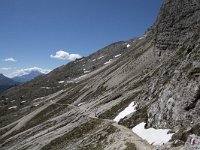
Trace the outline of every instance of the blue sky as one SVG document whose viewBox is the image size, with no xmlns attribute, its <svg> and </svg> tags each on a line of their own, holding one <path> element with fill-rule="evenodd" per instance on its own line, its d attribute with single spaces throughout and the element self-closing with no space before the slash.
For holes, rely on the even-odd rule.
<svg viewBox="0 0 200 150">
<path fill-rule="evenodd" d="M 154 22 L 158 13 L 163 0 L 0 0 L 0 72 L 8 76 L 12 76 L 21 69 L 21 71 L 26 68 L 38 67 L 43 69 L 50 70 L 67 63 L 75 57 L 69 54 L 78 54 L 75 56 L 86 56 L 111 43 L 122 40 L 125 40 L 142 35 Z M 58 59 L 60 55 L 64 55 L 66 59 Z M 67 53 L 60 53 L 64 51 Z"/>
</svg>

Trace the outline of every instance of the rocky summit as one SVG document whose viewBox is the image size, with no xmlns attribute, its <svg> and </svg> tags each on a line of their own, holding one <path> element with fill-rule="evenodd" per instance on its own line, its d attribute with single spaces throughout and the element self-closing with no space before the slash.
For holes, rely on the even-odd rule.
<svg viewBox="0 0 200 150">
<path fill-rule="evenodd" d="M 142 37 L 136 38 L 126 41 L 122 41 L 106 46 L 90 56 L 81 58 L 69 63 L 54 70 L 48 74 L 40 76 L 25 84 L 10 89 L 0 95 L 0 149 L 3 150 L 65 150 L 132 150 L 155 149 L 155 144 L 144 140 L 131 130 L 131 129 L 145 122 L 146 131 L 151 128 L 160 129 L 169 129 L 168 133 L 172 135 L 171 139 L 157 148 L 164 149 L 181 149 L 191 133 L 200 136 L 200 1 L 196 0 L 164 0 L 156 21 Z M 136 104 L 135 110 L 119 119 L 119 121 L 114 121 L 115 117 L 132 103 Z M 154 133 L 150 134 L 153 139 Z"/>
</svg>

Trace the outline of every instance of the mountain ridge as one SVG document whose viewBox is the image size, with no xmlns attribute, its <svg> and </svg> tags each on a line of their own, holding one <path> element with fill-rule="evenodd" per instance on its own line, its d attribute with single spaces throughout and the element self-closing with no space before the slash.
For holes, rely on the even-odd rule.
<svg viewBox="0 0 200 150">
<path fill-rule="evenodd" d="M 0 73 L 0 92 L 2 92 L 14 86 L 19 85 L 19 82 L 17 82 L 7 77 Z"/>
<path fill-rule="evenodd" d="M 12 80 L 22 83 L 28 82 L 29 81 L 41 75 L 42 75 L 44 74 L 39 71 L 31 71 L 31 72 L 24 75 L 18 76 L 13 77 Z"/>
<path fill-rule="evenodd" d="M 200 38 L 196 31 L 199 29 L 199 15 L 200 6 L 198 1 L 194 0 L 165 0 L 155 23 L 142 37 L 127 41 L 112 44 L 89 56 L 77 60 L 54 70 L 48 74 L 37 78 L 27 83 L 2 94 L 0 103 L 2 110 L 0 120 L 0 132 L 2 136 L 0 143 L 3 149 L 53 149 L 75 149 L 79 150 L 88 149 L 120 149 L 124 150 L 131 147 L 139 150 L 143 148 L 134 145 L 136 141 L 132 141 L 127 138 L 126 134 L 121 134 L 118 128 L 111 123 L 115 117 L 131 103 L 133 102 L 137 104 L 136 111 L 121 119 L 118 124 L 131 129 L 141 123 L 145 122 L 147 128 L 153 127 L 157 129 L 169 129 L 173 135 L 171 140 L 159 148 L 174 149 L 171 147 L 183 146 L 190 134 L 195 134 L 200 136 L 199 128 L 200 124 L 200 93 L 200 61 Z M 12 115 L 17 112 L 17 116 Z"/>
</svg>

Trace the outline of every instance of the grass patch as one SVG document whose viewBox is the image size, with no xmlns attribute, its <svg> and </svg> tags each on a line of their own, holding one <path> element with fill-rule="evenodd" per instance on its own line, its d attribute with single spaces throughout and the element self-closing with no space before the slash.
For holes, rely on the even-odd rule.
<svg viewBox="0 0 200 150">
<path fill-rule="evenodd" d="M 86 134 L 90 132 L 94 129 L 99 125 L 100 125 L 102 121 L 98 119 L 92 119 L 92 120 L 81 125 L 77 127 L 65 134 L 61 137 L 59 137 L 52 141 L 47 145 L 42 148 L 41 150 L 48 150 L 53 149 L 51 150 L 56 149 L 54 150 L 60 149 L 66 145 L 71 141 L 71 142 L 75 142 L 75 140 L 82 137 Z"/>
<path fill-rule="evenodd" d="M 140 49 L 142 50 L 140 51 L 139 52 L 135 54 L 134 58 L 136 59 L 141 56 L 141 55 L 145 53 L 145 50 Z"/>
<path fill-rule="evenodd" d="M 63 111 L 71 109 L 68 106 L 64 105 L 57 105 L 56 103 L 54 104 L 53 104 L 49 106 L 45 109 L 43 110 L 38 114 L 27 124 L 26 129 L 28 129 L 35 126 L 40 124 L 54 117 L 60 115 L 58 114 L 62 114 L 62 110 Z M 71 104 L 74 100 L 78 98 L 80 93 L 78 95 L 76 89 L 75 91 L 71 93 L 65 97 L 59 100 L 58 103 L 61 104 Z M 80 88 L 79 86 L 77 90 L 80 90 Z"/>
<path fill-rule="evenodd" d="M 174 140 L 178 139 L 182 141 L 186 142 L 189 135 L 194 134 L 198 136 L 200 136 L 200 129 L 199 131 L 200 127 L 200 123 L 199 123 L 195 125 L 194 125 L 191 129 L 187 131 L 187 129 L 185 128 L 180 129 L 179 131 L 172 136 L 172 140 Z"/>
<path fill-rule="evenodd" d="M 107 125 L 109 126 L 105 128 L 107 129 L 102 130 L 102 132 L 97 135 L 96 135 L 95 139 L 96 137 L 97 144 L 89 145 L 87 148 L 83 149 L 85 148 L 81 148 L 81 150 L 105 150 L 103 149 L 107 146 L 105 145 L 111 144 L 115 141 L 113 139 L 109 141 L 107 141 L 107 137 L 111 134 L 115 133 L 118 129 L 112 125 Z M 102 133 L 106 133 L 107 134 L 102 134 Z"/>
<path fill-rule="evenodd" d="M 91 120 L 85 123 L 84 123 L 65 134 L 61 137 L 59 137 L 52 141 L 47 145 L 42 148 L 41 150 L 49 150 L 49 149 L 53 150 L 62 149 L 67 147 L 70 148 L 69 144 L 70 145 L 78 150 L 102 150 L 104 149 L 106 145 L 111 144 L 115 141 L 113 140 L 109 140 L 108 142 L 107 138 L 109 135 L 119 131 L 119 129 L 114 126 L 110 124 L 103 126 L 103 129 L 102 128 L 100 125 L 101 124 L 103 120 L 99 119 L 91 119 Z M 78 144 L 80 145 L 77 145 L 74 143 L 81 141 L 82 142 Z M 84 140 L 83 138 L 84 136 Z"/>
<path fill-rule="evenodd" d="M 189 68 L 190 70 L 192 66 L 192 63 L 188 63 L 187 65 L 182 68 L 182 69 L 184 72 L 188 72 Z"/>
<path fill-rule="evenodd" d="M 184 108 L 187 112 L 188 111 L 195 108 L 197 103 L 200 98 L 200 86 L 199 86 L 197 91 L 194 97 L 194 98 L 189 105 Z"/>
<path fill-rule="evenodd" d="M 199 86 L 194 98 L 196 99 L 194 100 L 199 100 L 200 98 L 200 86 Z"/>
<path fill-rule="evenodd" d="M 128 119 L 122 119 L 119 121 L 119 125 L 120 124 L 129 128 L 132 128 L 138 124 L 142 122 L 146 122 L 148 119 L 147 106 L 144 107 L 138 110 Z"/>
<path fill-rule="evenodd" d="M 123 101 L 122 101 L 118 104 L 114 106 L 110 109 L 106 111 L 99 116 L 99 118 L 108 119 L 112 119 L 117 116 L 117 114 L 128 106 L 134 99 L 138 94 L 137 92 L 136 94 L 135 94 L 132 96 Z"/>
<path fill-rule="evenodd" d="M 29 122 L 28 123 L 26 126 L 26 129 L 28 129 L 40 124 L 52 118 L 58 113 L 64 109 L 68 108 L 66 107 L 68 106 L 62 106 L 53 104 L 49 106 L 38 114 Z"/>
<path fill-rule="evenodd" d="M 120 93 L 116 93 L 118 94 L 113 94 L 112 97 L 109 98 L 105 100 L 98 105 L 101 105 L 106 104 L 117 99 L 121 97 L 123 95 Z"/>
<path fill-rule="evenodd" d="M 103 95 L 106 91 L 106 87 L 102 85 L 100 86 L 99 86 L 95 92 L 93 94 L 94 97 L 98 97 L 99 95 Z"/>
<path fill-rule="evenodd" d="M 2 141 L 21 132 L 25 131 L 31 128 L 43 123 L 48 120 L 59 115 L 60 114 L 64 113 L 62 112 L 70 109 L 72 109 L 65 105 L 61 106 L 63 105 L 51 104 L 53 105 L 50 105 L 45 109 L 40 112 L 35 116 L 23 127 L 19 130 L 14 131 L 14 132 L 2 139 Z M 70 94 L 63 98 L 58 101 L 59 104 L 70 104 L 75 100 L 78 98 L 80 93 L 77 94 L 78 91 L 75 91 L 81 89 L 81 86 L 78 86 L 74 88 L 77 89 L 76 90 L 72 92 Z M 57 96 L 53 98 L 55 99 L 60 97 L 58 96 Z"/>
<path fill-rule="evenodd" d="M 184 56 L 184 52 L 186 49 L 183 45 L 176 53 L 175 55 L 178 57 L 180 57 Z"/>
<path fill-rule="evenodd" d="M 136 145 L 133 143 L 127 142 L 126 145 L 127 146 L 125 150 L 136 150 Z"/>
<path fill-rule="evenodd" d="M 194 68 L 189 72 L 188 77 L 190 79 L 192 79 L 196 73 L 197 74 L 200 73 L 200 68 Z"/>
</svg>

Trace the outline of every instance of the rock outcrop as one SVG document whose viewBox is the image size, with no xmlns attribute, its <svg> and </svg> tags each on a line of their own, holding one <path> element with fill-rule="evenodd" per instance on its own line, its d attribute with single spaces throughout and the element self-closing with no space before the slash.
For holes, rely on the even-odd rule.
<svg viewBox="0 0 200 150">
<path fill-rule="evenodd" d="M 80 59 L 58 68 L 48 74 L 35 79 L 28 83 L 12 89 L 5 93 L 1 94 L 0 131 L 1 136 L 0 143 L 1 149 L 75 149 L 79 150 L 88 149 L 118 149 L 139 148 L 134 143 L 131 133 L 121 133 L 121 127 L 132 128 L 142 122 L 146 122 L 146 127 L 165 128 L 170 128 L 174 134 L 170 144 L 173 146 L 178 146 L 186 141 L 188 135 L 192 133 L 199 136 L 200 112 L 200 47 L 199 42 L 200 20 L 200 2 L 196 0 L 165 0 L 155 23 L 144 36 L 127 41 L 114 43 L 87 57 Z M 119 121 L 120 126 L 116 125 L 112 120 L 116 117 L 118 113 L 128 106 L 133 101 L 138 104 L 137 111 L 127 116 Z M 16 109 L 8 109 L 14 105 Z"/>
<path fill-rule="evenodd" d="M 198 41 L 199 35 L 199 31 L 200 21 L 199 17 L 200 13 L 200 2 L 196 0 L 165 0 L 162 6 L 159 14 L 157 19 L 152 28 L 152 30 L 156 46 L 159 49 L 163 50 L 170 49 L 172 50 L 178 47 L 181 47 L 186 41 L 191 39 L 191 37 L 193 41 L 191 43 L 192 45 L 196 43 Z"/>
</svg>

